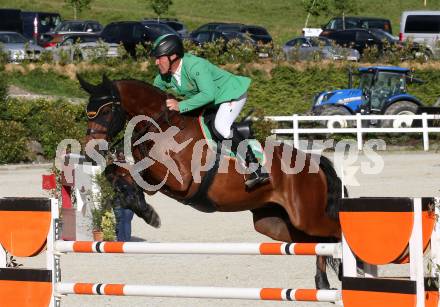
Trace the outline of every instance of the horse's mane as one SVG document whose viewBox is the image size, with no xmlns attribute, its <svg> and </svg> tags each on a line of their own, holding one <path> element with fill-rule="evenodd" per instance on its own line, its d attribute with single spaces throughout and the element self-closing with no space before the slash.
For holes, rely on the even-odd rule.
<svg viewBox="0 0 440 307">
<path fill-rule="evenodd" d="M 140 84 L 138 85 L 145 88 L 149 91 L 152 91 L 156 93 L 157 95 L 162 96 L 163 99 L 165 99 L 170 95 L 166 92 L 164 91 L 150 83 L 146 82 L 142 80 L 134 79 L 123 79 L 119 80 L 114 80 L 117 82 L 127 82 Z"/>
</svg>

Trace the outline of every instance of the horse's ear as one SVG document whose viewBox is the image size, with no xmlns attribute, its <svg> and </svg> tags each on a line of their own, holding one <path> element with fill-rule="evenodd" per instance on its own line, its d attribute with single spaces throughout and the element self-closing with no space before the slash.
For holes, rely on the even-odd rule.
<svg viewBox="0 0 440 307">
<path fill-rule="evenodd" d="M 102 78 L 102 82 L 105 88 L 110 89 L 112 89 L 113 85 L 113 82 L 108 78 L 106 74 L 103 74 Z"/>
<path fill-rule="evenodd" d="M 89 83 L 78 74 L 76 74 L 76 76 L 81 86 L 84 90 L 90 94 L 91 94 L 96 91 L 96 86 L 93 85 Z"/>
</svg>

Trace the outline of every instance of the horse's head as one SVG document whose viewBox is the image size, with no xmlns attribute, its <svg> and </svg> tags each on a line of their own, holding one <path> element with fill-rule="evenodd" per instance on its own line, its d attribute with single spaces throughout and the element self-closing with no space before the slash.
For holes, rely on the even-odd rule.
<svg viewBox="0 0 440 307">
<path fill-rule="evenodd" d="M 108 141 L 115 137 L 119 131 L 121 131 L 125 125 L 126 117 L 125 113 L 121 106 L 120 98 L 118 90 L 113 81 L 110 81 L 104 74 L 102 83 L 98 85 L 93 85 L 84 80 L 83 78 L 77 75 L 80 84 L 83 89 L 90 94 L 89 101 L 86 108 L 88 120 L 86 142 L 92 139 L 104 139 Z"/>
</svg>

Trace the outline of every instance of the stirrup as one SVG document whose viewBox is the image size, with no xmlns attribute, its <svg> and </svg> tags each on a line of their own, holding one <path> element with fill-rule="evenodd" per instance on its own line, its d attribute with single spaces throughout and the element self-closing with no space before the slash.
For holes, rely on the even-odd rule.
<svg viewBox="0 0 440 307">
<path fill-rule="evenodd" d="M 262 172 L 261 171 L 262 166 L 260 166 L 259 169 L 254 172 L 250 174 L 250 178 L 248 178 L 245 182 L 246 189 L 253 189 L 255 186 L 265 184 L 263 183 L 268 183 L 270 178 L 269 174 L 265 172 L 264 173 Z"/>
</svg>

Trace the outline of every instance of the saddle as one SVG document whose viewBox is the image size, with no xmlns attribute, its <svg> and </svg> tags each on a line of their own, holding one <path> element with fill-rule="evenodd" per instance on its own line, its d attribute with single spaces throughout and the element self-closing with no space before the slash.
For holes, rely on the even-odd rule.
<svg viewBox="0 0 440 307">
<path fill-rule="evenodd" d="M 251 128 L 252 123 L 251 118 L 252 111 L 239 122 L 233 124 L 231 128 L 234 135 L 238 136 L 242 140 L 248 140 L 248 145 L 260 163 L 264 164 L 265 160 L 264 151 L 260 143 L 253 136 Z M 216 151 L 224 139 L 216 130 L 214 125 L 216 112 L 216 109 L 205 109 L 199 117 L 199 124 L 202 132 L 211 150 Z M 221 153 L 233 158 L 238 158 L 242 161 L 245 161 L 245 157 L 239 156 L 234 148 L 229 148 Z"/>
<path fill-rule="evenodd" d="M 207 193 L 217 173 L 221 156 L 226 155 L 232 158 L 238 158 L 242 164 L 246 165 L 246 157 L 242 157 L 237 153 L 237 149 L 233 149 L 229 148 L 225 150 L 222 148 L 221 144 L 224 139 L 216 130 L 214 126 L 216 111 L 215 109 L 205 109 L 199 117 L 199 121 L 200 127 L 210 149 L 217 153 L 213 167 L 203 176 L 199 188 L 195 194 L 189 198 L 185 199 L 183 203 L 191 206 L 202 212 L 212 212 L 216 211 L 215 206 L 209 198 L 208 199 Z M 252 150 L 255 156 L 262 165 L 265 161 L 264 151 L 260 143 L 254 139 L 251 130 L 251 125 L 250 114 L 241 121 L 233 124 L 231 128 L 233 132 L 234 136 L 238 136 L 242 140 L 247 140 L 247 144 L 248 150 Z"/>
</svg>

